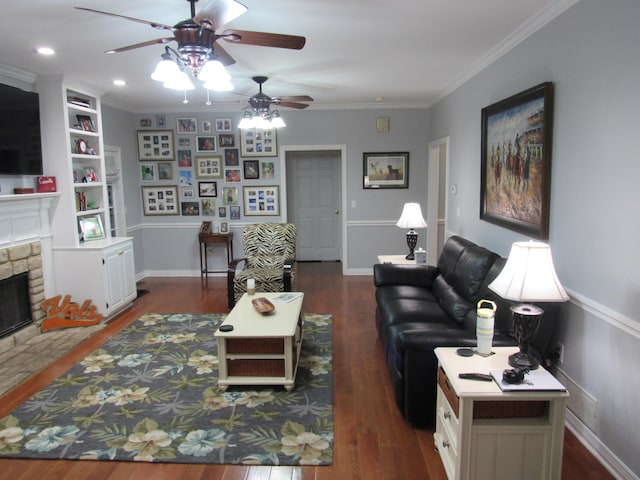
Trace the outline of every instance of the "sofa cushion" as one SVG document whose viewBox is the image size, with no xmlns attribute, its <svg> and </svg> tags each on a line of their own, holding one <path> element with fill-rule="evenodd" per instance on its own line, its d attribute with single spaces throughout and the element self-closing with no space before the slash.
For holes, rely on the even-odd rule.
<svg viewBox="0 0 640 480">
<path fill-rule="evenodd" d="M 377 288 L 375 294 L 377 303 L 382 304 L 397 299 L 413 299 L 437 302 L 437 300 L 431 290 L 421 287 L 410 285 L 395 285 L 391 286 L 386 286 L 383 288 Z"/>
<path fill-rule="evenodd" d="M 383 287 L 391 285 L 410 285 L 419 287 L 430 290 L 432 281 L 438 274 L 438 270 L 434 266 L 426 265 L 416 265 L 388 264 L 374 264 L 374 283 L 376 287 Z"/>
<path fill-rule="evenodd" d="M 473 303 L 465 298 L 457 292 L 455 288 L 445 280 L 444 276 L 439 276 L 433 283 L 433 293 L 437 298 L 441 309 L 445 312 L 453 319 L 460 323 L 463 323 L 466 316 L 474 307 Z"/>
<path fill-rule="evenodd" d="M 461 237 L 453 236 L 446 241 L 438 260 L 438 271 L 448 283 L 455 283 L 456 267 L 458 260 L 466 248 L 476 245 L 471 242 Z"/>
<path fill-rule="evenodd" d="M 443 311 L 437 302 L 420 299 L 403 298 L 389 301 L 384 303 L 378 304 L 378 308 L 386 320 L 388 324 L 397 324 L 411 322 L 415 321 L 425 323 L 443 323 L 447 324 L 452 323 L 451 318 Z"/>
<path fill-rule="evenodd" d="M 381 342 L 384 348 L 388 342 L 389 327 L 395 324 L 414 322 L 422 323 L 429 322 L 445 323 L 450 324 L 454 323 L 450 317 L 444 312 L 437 302 L 420 299 L 396 299 L 377 304 L 376 313 L 376 325 Z"/>
<path fill-rule="evenodd" d="M 464 296 L 467 301 L 474 302 L 477 294 L 486 276 L 494 262 L 499 256 L 483 247 L 474 245 L 466 248 L 464 252 L 461 254 L 455 267 L 455 276 L 453 281 L 449 281 L 455 288 L 460 295 Z"/>
</svg>

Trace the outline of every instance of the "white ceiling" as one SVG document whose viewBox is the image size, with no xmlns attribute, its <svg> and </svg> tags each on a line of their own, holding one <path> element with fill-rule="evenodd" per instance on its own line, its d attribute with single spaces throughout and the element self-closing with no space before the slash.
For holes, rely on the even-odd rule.
<svg viewBox="0 0 640 480">
<path fill-rule="evenodd" d="M 259 89 L 250 77 L 257 75 L 269 76 L 263 91 L 271 96 L 310 95 L 315 100 L 308 109 L 428 106 L 526 36 L 572 5 L 578 0 L 242 0 L 249 11 L 221 28 L 228 28 L 304 36 L 308 40 L 302 51 L 221 43 L 238 63 L 228 67 L 236 93 L 212 94 L 213 107 L 205 107 L 206 92 L 196 80 L 197 89 L 189 92 L 190 108 L 240 111 L 247 103 L 238 93 L 252 95 Z M 80 6 L 171 25 L 190 17 L 190 4 L 183 0 L 12 0 L 3 4 L 3 14 L 0 18 L 0 64 L 37 74 L 64 74 L 68 80 L 104 92 L 103 102 L 138 112 L 184 110 L 183 93 L 167 90 L 149 77 L 164 50 L 161 44 L 107 56 L 103 51 L 170 35 L 143 24 L 74 9 Z M 44 45 L 54 48 L 57 53 L 52 57 L 42 57 L 34 49 Z M 126 87 L 115 87 L 111 82 L 118 77 L 127 81 Z M 200 0 L 195 8 L 205 5 L 208 0 Z"/>
</svg>

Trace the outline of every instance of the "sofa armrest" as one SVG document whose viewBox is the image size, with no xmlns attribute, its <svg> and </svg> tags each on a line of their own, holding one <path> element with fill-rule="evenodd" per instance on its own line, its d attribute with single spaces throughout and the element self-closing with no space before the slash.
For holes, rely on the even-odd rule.
<svg viewBox="0 0 640 480">
<path fill-rule="evenodd" d="M 411 324 L 397 325 L 395 328 L 400 327 L 395 338 L 395 347 L 397 352 L 405 352 L 409 350 L 420 350 L 433 352 L 437 347 L 475 347 L 477 343 L 476 334 L 465 329 L 446 328 L 440 325 L 427 325 L 421 324 L 415 329 L 411 327 Z M 517 342 L 513 337 L 496 332 L 493 338 L 492 346 L 516 346 Z"/>
<path fill-rule="evenodd" d="M 376 287 L 388 285 L 409 285 L 427 288 L 431 288 L 432 283 L 439 273 L 438 268 L 430 265 L 412 265 L 390 264 L 374 264 L 374 283 Z"/>
</svg>

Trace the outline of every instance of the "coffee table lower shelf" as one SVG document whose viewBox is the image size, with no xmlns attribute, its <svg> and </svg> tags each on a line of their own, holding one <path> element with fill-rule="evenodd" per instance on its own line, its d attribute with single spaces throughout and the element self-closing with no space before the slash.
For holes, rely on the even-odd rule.
<svg viewBox="0 0 640 480">
<path fill-rule="evenodd" d="M 220 376 L 218 384 L 223 390 L 232 385 L 283 385 L 288 391 L 292 390 L 295 384 L 295 380 L 302 341 L 302 329 L 300 324 L 295 336 L 275 339 L 253 339 L 249 338 L 237 339 L 227 339 L 219 338 L 219 345 L 224 351 L 224 355 L 220 355 L 219 360 L 225 364 L 220 366 Z"/>
</svg>

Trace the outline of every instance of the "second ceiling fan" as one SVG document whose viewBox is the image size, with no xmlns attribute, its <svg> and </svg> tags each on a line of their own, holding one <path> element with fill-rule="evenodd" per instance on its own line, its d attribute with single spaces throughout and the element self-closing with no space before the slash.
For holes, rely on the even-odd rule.
<svg viewBox="0 0 640 480">
<path fill-rule="evenodd" d="M 292 96 L 281 96 L 271 97 L 263 93 L 262 86 L 269 78 L 265 76 L 255 76 L 251 79 L 259 85 L 259 92 L 248 99 L 249 104 L 254 113 L 268 112 L 271 105 L 300 109 L 308 108 L 309 104 L 299 102 L 306 102 L 313 101 L 312 97 L 306 95 Z"/>
</svg>

